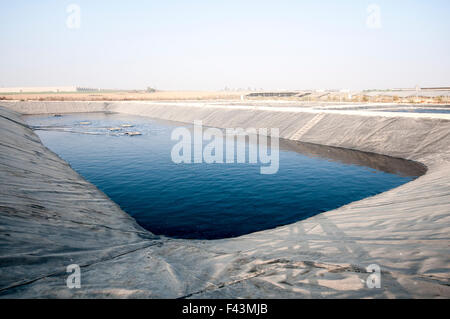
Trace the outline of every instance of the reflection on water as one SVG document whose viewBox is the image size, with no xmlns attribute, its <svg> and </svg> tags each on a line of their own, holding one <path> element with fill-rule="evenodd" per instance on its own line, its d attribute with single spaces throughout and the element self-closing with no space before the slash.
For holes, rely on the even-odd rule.
<svg viewBox="0 0 450 319">
<path fill-rule="evenodd" d="M 282 140 L 280 144 L 280 169 L 276 175 L 260 175 L 260 164 L 175 164 L 171 161 L 170 152 L 175 142 L 169 138 L 174 127 L 190 125 L 121 114 L 90 113 L 60 116 L 29 116 L 25 119 L 34 127 L 44 144 L 71 164 L 73 168 L 104 192 L 137 220 L 140 225 L 156 234 L 181 238 L 214 239 L 238 236 L 295 222 L 325 211 L 334 209 L 351 202 L 375 195 L 410 181 L 424 172 L 424 167 L 414 162 L 361 152 Z M 139 132 L 142 136 L 129 136 L 130 132 Z"/>
<path fill-rule="evenodd" d="M 420 163 L 382 155 L 334 147 L 330 147 L 321 145 L 285 140 L 280 140 L 280 148 L 283 149 L 297 152 L 309 156 L 324 158 L 342 163 L 363 166 L 388 173 L 408 177 L 418 177 L 426 173 L 426 167 Z"/>
</svg>

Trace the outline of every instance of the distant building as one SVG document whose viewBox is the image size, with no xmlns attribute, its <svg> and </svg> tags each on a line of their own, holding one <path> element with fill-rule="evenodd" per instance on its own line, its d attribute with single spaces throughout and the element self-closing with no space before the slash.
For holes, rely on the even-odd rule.
<svg viewBox="0 0 450 319">
<path fill-rule="evenodd" d="M 421 88 L 421 90 L 439 91 L 450 91 L 450 87 L 432 87 L 428 88 Z"/>
<path fill-rule="evenodd" d="M 97 88 L 80 87 L 79 87 L 76 87 L 76 92 L 95 92 L 100 90 Z"/>
<path fill-rule="evenodd" d="M 297 92 L 260 92 L 256 93 L 251 93 L 246 96 L 248 97 L 291 97 L 296 95 L 300 93 Z"/>
<path fill-rule="evenodd" d="M 12 87 L 0 88 L 0 93 L 50 93 L 71 92 L 94 92 L 100 90 L 96 88 L 81 87 L 71 86 L 62 86 L 60 87 Z"/>
</svg>

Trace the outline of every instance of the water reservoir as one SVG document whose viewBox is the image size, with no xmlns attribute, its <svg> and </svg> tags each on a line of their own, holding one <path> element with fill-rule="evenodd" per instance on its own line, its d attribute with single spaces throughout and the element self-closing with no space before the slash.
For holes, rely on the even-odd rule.
<svg viewBox="0 0 450 319">
<path fill-rule="evenodd" d="M 171 151 L 176 142 L 171 139 L 171 133 L 176 127 L 184 126 L 190 129 L 191 125 L 123 114 L 89 113 L 85 114 L 26 116 L 26 120 L 34 129 L 46 146 L 65 160 L 81 175 L 105 193 L 142 226 L 155 234 L 178 238 L 197 239 L 219 239 L 239 236 L 292 223 L 364 198 L 378 194 L 408 182 L 424 173 L 424 166 L 414 162 L 368 153 L 289 141 L 280 140 L 279 169 L 275 175 L 264 175 L 260 173 L 261 163 L 199 164 L 174 163 L 171 158 Z"/>
</svg>

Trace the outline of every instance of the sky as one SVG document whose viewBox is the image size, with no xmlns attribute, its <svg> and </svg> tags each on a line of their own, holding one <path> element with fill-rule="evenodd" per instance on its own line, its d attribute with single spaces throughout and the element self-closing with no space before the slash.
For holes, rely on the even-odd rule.
<svg viewBox="0 0 450 319">
<path fill-rule="evenodd" d="M 163 90 L 221 90 L 225 88 L 284 89 L 360 89 L 441 86 L 450 86 L 450 0 L 347 0 L 247 1 L 243 0 L 209 1 L 148 1 L 81 0 L 65 1 L 0 0 L 0 87 L 23 86 L 80 86 L 117 89 L 142 89 L 150 86 Z"/>
</svg>

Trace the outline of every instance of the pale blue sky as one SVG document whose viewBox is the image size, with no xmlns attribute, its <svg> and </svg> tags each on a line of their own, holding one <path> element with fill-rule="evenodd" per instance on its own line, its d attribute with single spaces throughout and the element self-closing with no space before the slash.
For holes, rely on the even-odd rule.
<svg viewBox="0 0 450 319">
<path fill-rule="evenodd" d="M 450 85 L 450 0 L 391 0 L 383 1 L 347 0 L 325 1 L 261 1 L 105 1 L 86 0 L 64 1 L 0 0 L 0 86 L 80 85 L 107 88 L 142 88 L 154 86 L 160 89 L 213 90 L 228 87 L 276 89 L 347 88 L 351 89 Z M 81 24 L 79 29 L 69 29 L 66 25 L 67 16 L 66 7 L 73 2 L 81 7 Z M 381 29 L 367 28 L 368 7 L 372 2 L 381 8 Z"/>
</svg>

